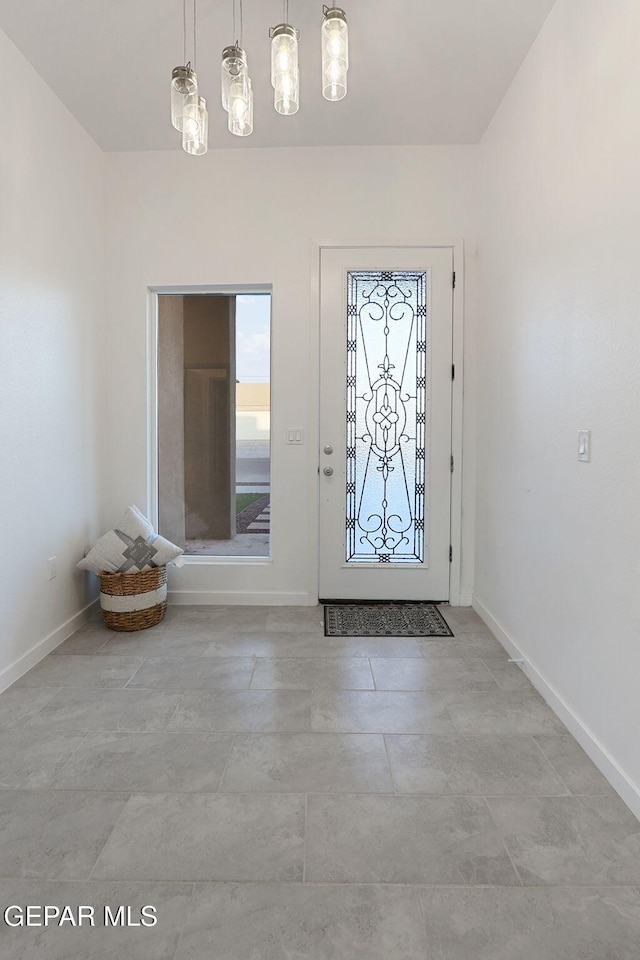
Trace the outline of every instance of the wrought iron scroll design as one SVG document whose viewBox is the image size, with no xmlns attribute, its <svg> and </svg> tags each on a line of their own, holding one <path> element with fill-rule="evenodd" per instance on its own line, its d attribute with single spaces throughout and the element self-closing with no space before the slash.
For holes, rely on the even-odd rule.
<svg viewBox="0 0 640 960">
<path fill-rule="evenodd" d="M 423 563 L 425 548 L 425 448 L 427 381 L 426 305 L 427 301 L 426 273 L 407 271 L 349 271 L 347 276 L 346 483 L 346 563 Z"/>
</svg>

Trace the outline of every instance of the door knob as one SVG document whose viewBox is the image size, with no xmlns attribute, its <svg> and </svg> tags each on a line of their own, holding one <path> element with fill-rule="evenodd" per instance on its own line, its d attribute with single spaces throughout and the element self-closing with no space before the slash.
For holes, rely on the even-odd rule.
<svg viewBox="0 0 640 960">
<path fill-rule="evenodd" d="M 333 472 L 334 472 L 332 467 L 325 467 L 323 470 L 324 475 L 327 476 L 332 476 Z"/>
<path fill-rule="evenodd" d="M 324 446 L 323 451 L 326 455 L 331 455 L 333 452 L 333 447 L 329 444 Z"/>
</svg>

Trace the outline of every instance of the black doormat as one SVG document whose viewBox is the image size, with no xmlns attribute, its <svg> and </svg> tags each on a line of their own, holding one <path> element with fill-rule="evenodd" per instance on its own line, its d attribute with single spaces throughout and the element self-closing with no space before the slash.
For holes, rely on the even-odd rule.
<svg viewBox="0 0 640 960">
<path fill-rule="evenodd" d="M 450 637 L 454 635 L 435 604 L 425 603 L 388 603 L 374 602 L 366 603 L 325 605 L 325 636 L 351 637 L 356 636 L 380 636 L 411 637 L 430 636 Z"/>
</svg>

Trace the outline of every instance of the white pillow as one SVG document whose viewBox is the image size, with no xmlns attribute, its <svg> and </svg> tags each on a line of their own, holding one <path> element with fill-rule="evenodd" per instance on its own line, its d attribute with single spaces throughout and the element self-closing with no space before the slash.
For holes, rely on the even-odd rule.
<svg viewBox="0 0 640 960">
<path fill-rule="evenodd" d="M 155 534 L 152 524 L 135 506 L 129 506 L 115 528 L 99 538 L 86 555 L 77 565 L 81 569 L 99 573 L 104 572 L 113 573 L 136 572 L 166 565 L 182 554 L 183 550 L 161 536 Z"/>
</svg>

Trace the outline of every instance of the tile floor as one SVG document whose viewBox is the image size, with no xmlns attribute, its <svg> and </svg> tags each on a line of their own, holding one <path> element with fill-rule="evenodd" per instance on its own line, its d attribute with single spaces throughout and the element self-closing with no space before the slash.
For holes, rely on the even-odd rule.
<svg viewBox="0 0 640 960">
<path fill-rule="evenodd" d="M 177 608 L 157 628 L 137 634 L 109 633 L 98 620 L 88 624 L 0 697 L 0 898 L 3 905 L 93 905 L 96 927 L 12 927 L 0 921 L 0 954 L 8 960 L 449 960 L 637 960 L 640 955 L 640 825 L 471 610 L 444 608 L 454 639 L 324 638 L 320 608 Z M 102 922 L 104 906 L 130 906 L 133 923 L 144 905 L 156 906 L 158 922 L 154 927 L 108 928 Z"/>
</svg>

